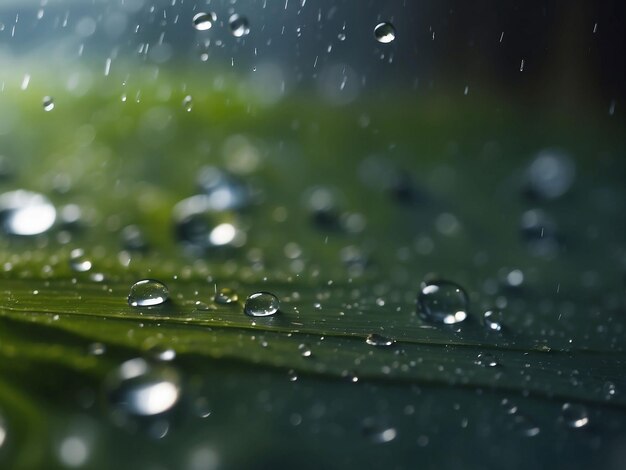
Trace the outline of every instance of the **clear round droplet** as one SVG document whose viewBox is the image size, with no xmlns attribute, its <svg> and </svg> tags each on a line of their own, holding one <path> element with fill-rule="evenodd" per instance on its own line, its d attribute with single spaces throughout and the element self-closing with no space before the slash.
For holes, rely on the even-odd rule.
<svg viewBox="0 0 626 470">
<path fill-rule="evenodd" d="M 190 112 L 192 110 L 193 106 L 193 97 L 192 99 L 191 95 L 188 95 L 186 96 L 185 96 L 182 102 L 183 108 L 188 112 Z"/>
<path fill-rule="evenodd" d="M 377 25 L 374 29 L 374 36 L 377 41 L 381 43 L 386 44 L 390 43 L 394 41 L 396 36 L 396 32 L 395 28 L 391 23 L 387 22 L 382 22 Z"/>
<path fill-rule="evenodd" d="M 128 304 L 133 307 L 145 307 L 158 306 L 164 304 L 169 298 L 169 292 L 167 287 L 159 281 L 150 279 L 146 279 L 137 282 L 131 287 L 128 299 Z"/>
<path fill-rule="evenodd" d="M 366 344 L 379 347 L 388 347 L 394 345 L 395 341 L 391 339 L 375 333 L 369 334 L 366 338 Z"/>
<path fill-rule="evenodd" d="M 489 331 L 493 331 L 498 332 L 502 331 L 503 327 L 503 312 L 500 310 L 486 310 L 483 315 L 483 324 L 485 328 Z"/>
<path fill-rule="evenodd" d="M 4 232 L 9 235 L 24 236 L 32 236 L 42 234 L 48 231 L 53 225 L 56 219 L 57 214 L 55 208 L 47 198 L 41 194 L 24 190 L 16 190 L 0 194 L 0 226 Z"/>
<path fill-rule="evenodd" d="M 92 267 L 91 261 L 87 258 L 83 249 L 78 248 L 70 251 L 70 259 L 69 263 L 72 270 L 76 272 L 85 272 L 89 271 Z"/>
<path fill-rule="evenodd" d="M 475 364 L 485 367 L 495 367 L 499 366 L 498 360 L 493 354 L 489 353 L 479 353 L 475 361 L 474 360 Z"/>
<path fill-rule="evenodd" d="M 215 294 L 214 301 L 219 304 L 226 305 L 236 303 L 238 300 L 238 294 L 233 290 L 229 288 L 222 288 Z"/>
<path fill-rule="evenodd" d="M 250 295 L 246 300 L 244 308 L 245 315 L 246 314 L 253 317 L 262 317 L 271 316 L 279 312 L 279 300 L 274 294 L 267 292 L 258 292 Z"/>
<path fill-rule="evenodd" d="M 453 282 L 445 281 L 439 281 L 425 285 L 422 289 L 418 297 L 417 301 L 419 313 L 422 319 L 435 323 L 452 324 L 460 323 L 467 318 L 467 314 L 469 299 L 463 288 Z"/>
<path fill-rule="evenodd" d="M 116 414 L 136 416 L 152 416 L 161 414 L 171 409 L 179 400 L 181 389 L 179 373 L 169 366 L 158 364 L 154 365 L 141 358 L 135 358 L 123 363 L 106 378 L 105 385 L 105 395 L 112 412 Z"/>
<path fill-rule="evenodd" d="M 43 99 L 43 107 L 44 111 L 48 112 L 53 110 L 55 106 L 54 100 L 53 98 L 49 96 L 45 96 Z"/>
<path fill-rule="evenodd" d="M 229 25 L 233 36 L 238 37 L 242 37 L 248 35 L 250 31 L 249 24 L 247 18 L 243 16 L 237 14 L 233 14 L 229 20 Z"/>
<path fill-rule="evenodd" d="M 210 29 L 213 25 L 217 19 L 216 13 L 211 12 L 200 12 L 193 16 L 192 20 L 194 28 L 199 31 L 205 31 Z"/>
<path fill-rule="evenodd" d="M 561 415 L 564 421 L 569 427 L 574 428 L 581 428 L 585 426 L 589 423 L 589 419 L 587 410 L 585 406 L 580 404 L 565 403 L 562 407 L 561 411 Z"/>
</svg>

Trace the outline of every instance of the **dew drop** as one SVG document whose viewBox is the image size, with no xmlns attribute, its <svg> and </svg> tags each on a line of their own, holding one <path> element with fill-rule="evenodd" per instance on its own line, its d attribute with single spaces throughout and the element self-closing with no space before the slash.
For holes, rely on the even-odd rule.
<svg viewBox="0 0 626 470">
<path fill-rule="evenodd" d="M 191 95 L 188 95 L 186 96 L 185 96 L 182 102 L 183 108 L 188 112 L 190 112 L 192 110 L 193 106 L 193 97 L 192 99 Z"/>
<path fill-rule="evenodd" d="M 279 310 L 279 300 L 274 294 L 267 292 L 258 292 L 250 295 L 246 300 L 244 308 L 245 315 L 246 314 L 253 317 L 263 317 L 275 315 Z"/>
<path fill-rule="evenodd" d="M 502 331 L 503 327 L 503 312 L 500 310 L 486 310 L 483 315 L 483 324 L 485 328 L 489 331 L 493 331 L 498 332 Z"/>
<path fill-rule="evenodd" d="M 302 357 L 311 357 L 312 355 L 312 351 L 308 345 L 303 343 L 298 346 L 298 350 L 299 350 Z"/>
<path fill-rule="evenodd" d="M 589 423 L 588 413 L 586 407 L 580 404 L 565 403 L 562 407 L 561 411 L 563 420 L 569 427 L 574 428 L 581 428 L 585 426 Z"/>
<path fill-rule="evenodd" d="M 86 272 L 90 270 L 92 266 L 91 261 L 87 258 L 83 249 L 78 248 L 70 251 L 70 258 L 69 263 L 72 270 L 76 272 Z"/>
<path fill-rule="evenodd" d="M 105 394 L 109 405 L 115 414 L 138 416 L 154 416 L 170 410 L 178 401 L 180 394 L 180 380 L 178 372 L 174 369 L 165 365 L 152 365 L 141 358 L 134 358 L 123 363 L 106 378 L 105 385 Z"/>
<path fill-rule="evenodd" d="M 298 374 L 292 369 L 291 368 L 288 372 L 288 375 L 289 381 L 294 382 L 298 380 Z"/>
<path fill-rule="evenodd" d="M 236 303 L 238 300 L 238 296 L 236 292 L 229 288 L 222 288 L 216 293 L 214 297 L 214 301 L 219 304 L 226 305 Z"/>
<path fill-rule="evenodd" d="M 49 200 L 41 194 L 24 190 L 16 190 L 0 194 L 0 225 L 5 233 L 9 235 L 26 236 L 32 236 L 42 234 L 48 231 L 53 225 L 56 219 L 56 210 Z"/>
<path fill-rule="evenodd" d="M 150 279 L 145 279 L 139 281 L 132 285 L 128 298 L 128 304 L 133 307 L 148 307 L 161 305 L 169 300 L 169 292 L 167 287 L 159 281 Z"/>
<path fill-rule="evenodd" d="M 395 341 L 391 339 L 375 333 L 367 335 L 365 342 L 369 345 L 380 347 L 388 347 L 394 345 Z"/>
<path fill-rule="evenodd" d="M 382 22 L 377 25 L 374 29 L 374 36 L 377 41 L 381 43 L 386 44 L 390 43 L 394 41 L 396 36 L 396 32 L 395 28 L 391 23 L 387 22 Z"/>
<path fill-rule="evenodd" d="M 53 98 L 49 96 L 45 96 L 43 99 L 43 107 L 44 111 L 48 112 L 53 110 L 55 107 L 54 99 Z"/>
<path fill-rule="evenodd" d="M 214 166 L 206 166 L 201 169 L 198 178 L 198 185 L 200 190 L 207 198 L 206 202 L 209 208 L 215 211 L 240 210 L 245 208 L 251 204 L 251 196 L 250 191 L 247 185 L 233 174 Z"/>
<path fill-rule="evenodd" d="M 467 317 L 467 312 L 469 300 L 465 291 L 458 285 L 452 282 L 446 281 L 439 281 L 425 285 L 422 289 L 418 297 L 417 301 L 419 313 L 422 319 L 436 323 L 451 324 L 455 324 L 464 321 Z"/>
<path fill-rule="evenodd" d="M 233 14 L 229 20 L 229 24 L 232 35 L 238 38 L 245 36 L 249 34 L 250 30 L 248 21 L 246 17 L 237 14 Z"/>
<path fill-rule="evenodd" d="M 205 13 L 207 12 L 200 12 L 194 15 L 192 20 L 194 28 L 199 31 L 205 31 L 210 29 L 216 21 L 217 17 L 215 13 L 211 12 Z"/>
</svg>

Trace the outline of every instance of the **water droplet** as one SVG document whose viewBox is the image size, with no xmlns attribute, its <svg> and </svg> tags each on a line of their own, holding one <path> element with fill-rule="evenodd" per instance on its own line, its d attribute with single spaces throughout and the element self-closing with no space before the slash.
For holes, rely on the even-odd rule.
<svg viewBox="0 0 626 470">
<path fill-rule="evenodd" d="M 253 317 L 262 317 L 274 315 L 279 311 L 279 300 L 274 294 L 267 292 L 258 292 L 250 295 L 246 300 L 244 308 L 245 315 L 246 314 Z"/>
<path fill-rule="evenodd" d="M 446 281 L 438 281 L 427 284 L 423 287 L 417 299 L 418 309 L 422 319 L 438 323 L 449 324 L 455 324 L 464 321 L 467 317 L 467 312 L 469 300 L 465 291 L 458 285 L 452 282 Z"/>
<path fill-rule="evenodd" d="M 192 110 L 193 106 L 193 99 L 190 95 L 186 95 L 188 96 L 185 96 L 182 102 L 182 104 L 184 108 L 187 112 L 190 112 Z"/>
<path fill-rule="evenodd" d="M 232 304 L 238 302 L 238 296 L 236 292 L 229 288 L 221 288 L 215 295 L 214 299 L 216 303 L 224 305 Z"/>
<path fill-rule="evenodd" d="M 527 182 L 531 195 L 544 199 L 555 199 L 565 194 L 570 188 L 574 181 L 576 172 L 574 163 L 569 155 L 563 151 L 558 149 L 548 149 L 540 151 L 536 157 L 530 165 L 527 172 Z"/>
<path fill-rule="evenodd" d="M 131 251 L 140 252 L 148 250 L 148 244 L 145 238 L 143 233 L 140 228 L 134 225 L 129 225 L 123 228 L 121 234 L 122 244 L 125 249 Z"/>
<path fill-rule="evenodd" d="M 32 236 L 44 233 L 52 227 L 56 219 L 56 210 L 49 200 L 41 194 L 24 190 L 16 190 L 0 194 L 0 224 L 4 232 L 9 235 L 26 236 Z"/>
<path fill-rule="evenodd" d="M 216 14 L 212 12 L 200 12 L 193 16 L 193 20 L 192 20 L 194 28 L 199 31 L 205 31 L 210 29 L 213 25 L 217 18 Z"/>
<path fill-rule="evenodd" d="M 369 334 L 366 338 L 366 344 L 379 347 L 388 347 L 394 345 L 395 341 L 391 339 L 375 333 Z"/>
<path fill-rule="evenodd" d="M 303 343 L 298 346 L 298 350 L 299 350 L 302 357 L 311 357 L 312 355 L 312 351 L 309 346 Z"/>
<path fill-rule="evenodd" d="M 564 421 L 569 427 L 574 428 L 581 428 L 585 426 L 589 423 L 588 413 L 585 405 L 577 404 L 566 403 L 562 406 L 561 415 Z"/>
<path fill-rule="evenodd" d="M 362 424 L 362 431 L 365 437 L 367 437 L 372 443 L 380 444 L 393 441 L 397 436 L 397 429 L 385 425 L 372 418 L 366 418 Z"/>
<path fill-rule="evenodd" d="M 45 96 L 43 99 L 43 107 L 44 111 L 48 112 L 53 110 L 55 106 L 54 100 L 53 98 L 49 96 Z"/>
<path fill-rule="evenodd" d="M 89 344 L 88 349 L 88 353 L 91 355 L 98 356 L 102 355 L 106 353 L 106 346 L 102 343 L 98 342 L 94 342 Z"/>
<path fill-rule="evenodd" d="M 487 353 L 479 353 L 475 361 L 474 360 L 475 364 L 480 365 L 484 367 L 496 367 L 500 365 L 497 359 L 493 354 Z"/>
<path fill-rule="evenodd" d="M 148 307 L 161 305 L 169 300 L 169 292 L 167 287 L 162 283 L 156 280 L 146 279 L 137 282 L 131 287 L 128 299 L 129 305 L 133 307 Z"/>
<path fill-rule="evenodd" d="M 502 331 L 503 327 L 503 318 L 504 316 L 502 310 L 489 310 L 484 312 L 483 317 L 483 323 L 485 327 L 488 331 Z"/>
<path fill-rule="evenodd" d="M 147 353 L 150 358 L 156 361 L 162 362 L 166 362 L 173 361 L 176 357 L 176 351 L 169 347 L 161 345 L 154 345 L 147 350 Z"/>
<path fill-rule="evenodd" d="M 242 37 L 248 35 L 250 31 L 249 24 L 247 18 L 243 16 L 237 14 L 233 14 L 229 20 L 229 25 L 233 36 L 238 37 Z"/>
<path fill-rule="evenodd" d="M 374 29 L 374 34 L 375 38 L 378 42 L 386 44 L 394 41 L 396 36 L 396 32 L 395 28 L 391 23 L 387 22 L 382 22 L 377 25 Z"/>
<path fill-rule="evenodd" d="M 609 400 L 616 396 L 617 391 L 614 383 L 610 381 L 608 381 L 604 383 L 603 388 L 603 393 L 606 400 Z"/>
<path fill-rule="evenodd" d="M 178 401 L 180 394 L 180 378 L 176 370 L 168 366 L 159 364 L 153 366 L 141 358 L 134 358 L 123 363 L 106 378 L 105 385 L 105 390 L 108 403 L 112 410 L 116 414 L 138 416 L 154 416 L 170 410 Z"/>
<path fill-rule="evenodd" d="M 298 376 L 297 372 L 292 369 L 291 368 L 288 372 L 289 381 L 294 382 L 298 380 Z"/>
<path fill-rule="evenodd" d="M 516 414 L 513 418 L 515 427 L 522 436 L 529 437 L 534 437 L 540 434 L 540 428 L 529 418 L 524 415 L 520 414 Z"/>
<path fill-rule="evenodd" d="M 69 261 L 71 269 L 76 272 L 86 272 L 90 270 L 92 266 L 91 262 L 85 255 L 84 250 L 78 248 L 70 251 L 70 261 Z"/>
<path fill-rule="evenodd" d="M 230 173 L 219 168 L 211 166 L 207 166 L 201 169 L 198 179 L 198 185 L 201 192 L 208 197 L 206 202 L 211 209 L 215 211 L 240 210 L 250 205 L 251 201 L 251 195 L 248 186 L 238 178 Z"/>
</svg>

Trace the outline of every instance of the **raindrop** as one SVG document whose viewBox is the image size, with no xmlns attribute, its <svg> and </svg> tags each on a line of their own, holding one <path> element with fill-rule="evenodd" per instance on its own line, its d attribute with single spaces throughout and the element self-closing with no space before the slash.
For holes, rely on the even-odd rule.
<svg viewBox="0 0 626 470">
<path fill-rule="evenodd" d="M 115 414 L 139 416 L 154 416 L 170 410 L 178 401 L 180 394 L 180 380 L 179 375 L 175 369 L 164 365 L 152 365 L 141 358 L 134 358 L 123 363 L 106 378 L 105 385 L 105 391 L 107 402 Z"/>
<path fill-rule="evenodd" d="M 274 294 L 267 292 L 258 292 L 250 295 L 246 300 L 244 308 L 245 315 L 246 314 L 253 317 L 262 317 L 274 315 L 279 311 L 279 300 Z"/>
<path fill-rule="evenodd" d="M 184 108 L 187 112 L 190 112 L 192 110 L 193 106 L 193 98 L 190 96 L 192 95 L 189 95 L 185 96 L 182 102 L 182 104 Z"/>
<path fill-rule="evenodd" d="M 246 17 L 237 14 L 233 14 L 229 20 L 229 24 L 232 34 L 237 38 L 245 36 L 249 34 L 250 30 L 248 21 Z"/>
<path fill-rule="evenodd" d="M 92 266 L 91 261 L 87 258 L 83 249 L 78 248 L 70 251 L 70 258 L 69 263 L 72 270 L 76 272 L 86 272 L 90 270 Z"/>
<path fill-rule="evenodd" d="M 394 440 L 397 436 L 397 431 L 395 428 L 384 425 L 371 418 L 366 418 L 362 424 L 362 431 L 364 436 L 374 443 L 379 444 L 390 442 Z"/>
<path fill-rule="evenodd" d="M 56 210 L 49 200 L 41 194 L 24 190 L 16 190 L 0 194 L 0 224 L 4 232 L 9 235 L 28 236 L 39 235 L 49 230 L 53 225 L 56 219 Z"/>
<path fill-rule="evenodd" d="M 43 107 L 44 111 L 48 112 L 53 110 L 55 107 L 54 99 L 53 98 L 49 96 L 45 96 L 43 99 Z"/>
<path fill-rule="evenodd" d="M 455 324 L 464 321 L 467 317 L 467 312 L 469 300 L 465 291 L 458 285 L 452 282 L 446 281 L 438 281 L 427 284 L 423 287 L 417 299 L 418 309 L 422 319 L 438 323 L 449 324 Z"/>
<path fill-rule="evenodd" d="M 128 298 L 129 305 L 133 307 L 147 307 L 163 305 L 169 298 L 169 292 L 167 287 L 162 283 L 156 280 L 149 279 L 145 279 L 135 283 L 131 288 Z"/>
<path fill-rule="evenodd" d="M 395 341 L 391 339 L 375 333 L 369 334 L 366 338 L 366 344 L 379 347 L 388 347 L 394 345 Z"/>
<path fill-rule="evenodd" d="M 489 310 L 484 312 L 483 317 L 483 324 L 488 331 L 502 331 L 503 327 L 503 318 L 504 316 L 502 310 Z"/>
<path fill-rule="evenodd" d="M 567 425 L 572 428 L 581 428 L 585 426 L 589 423 L 588 413 L 585 405 L 577 404 L 566 403 L 562 406 L 561 413 L 562 418 Z"/>
<path fill-rule="evenodd" d="M 374 29 L 374 35 L 376 40 L 381 43 L 385 44 L 390 43 L 394 41 L 396 36 L 396 32 L 395 28 L 391 23 L 387 22 L 382 22 L 377 25 Z"/>
<path fill-rule="evenodd" d="M 201 31 L 205 31 L 210 29 L 213 25 L 217 18 L 216 14 L 212 12 L 201 12 L 194 15 L 193 20 L 193 25 L 196 30 Z"/>
<path fill-rule="evenodd" d="M 222 288 L 216 293 L 214 297 L 214 301 L 219 304 L 226 305 L 235 303 L 238 301 L 238 297 L 237 293 L 233 290 L 229 288 Z"/>
<path fill-rule="evenodd" d="M 474 360 L 475 364 L 485 367 L 495 367 L 499 366 L 499 362 L 495 356 L 489 353 L 479 353 L 475 361 Z"/>
</svg>

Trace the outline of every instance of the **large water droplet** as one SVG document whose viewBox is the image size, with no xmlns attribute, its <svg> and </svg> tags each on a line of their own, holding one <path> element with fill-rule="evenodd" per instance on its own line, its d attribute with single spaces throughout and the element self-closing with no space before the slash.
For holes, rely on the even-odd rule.
<svg viewBox="0 0 626 470">
<path fill-rule="evenodd" d="M 209 30 L 213 25 L 217 18 L 216 14 L 212 12 L 199 12 L 192 18 L 193 25 L 196 30 L 203 31 Z"/>
<path fill-rule="evenodd" d="M 455 324 L 464 321 L 467 317 L 467 312 L 469 300 L 465 291 L 458 285 L 452 282 L 446 281 L 438 281 L 425 285 L 422 289 L 417 300 L 418 308 L 420 315 L 424 320 L 446 324 Z"/>
<path fill-rule="evenodd" d="M 255 317 L 262 317 L 274 315 L 279 311 L 279 300 L 274 294 L 267 292 L 258 292 L 249 296 L 246 300 L 244 308 L 244 311 L 247 315 Z"/>
<path fill-rule="evenodd" d="M 229 20 L 229 25 L 233 36 L 238 37 L 242 37 L 248 35 L 250 31 L 248 20 L 243 16 L 237 14 L 233 14 Z"/>
<path fill-rule="evenodd" d="M 396 32 L 395 28 L 391 23 L 387 22 L 382 22 L 377 25 L 374 29 L 374 36 L 377 41 L 385 44 L 390 43 L 394 41 L 396 36 Z"/>
<path fill-rule="evenodd" d="M 0 224 L 4 232 L 10 235 L 27 236 L 39 235 L 49 230 L 53 225 L 56 219 L 56 210 L 49 200 L 41 194 L 24 190 L 16 190 L 0 194 Z"/>
<path fill-rule="evenodd" d="M 495 331 L 500 332 L 503 328 L 503 320 L 504 316 L 502 310 L 486 310 L 483 315 L 483 324 L 488 331 Z"/>
<path fill-rule="evenodd" d="M 153 365 L 140 358 L 136 358 L 125 362 L 108 376 L 105 385 L 107 401 L 114 413 L 120 413 L 124 415 L 145 416 L 151 416 L 163 413 L 171 409 L 178 401 L 180 394 L 180 380 L 179 375 L 175 369 L 161 364 Z"/>
<path fill-rule="evenodd" d="M 55 106 L 54 100 L 53 98 L 49 96 L 45 96 L 43 99 L 43 107 L 44 111 L 48 112 L 53 110 Z"/>
<path fill-rule="evenodd" d="M 229 288 L 221 288 L 215 295 L 214 299 L 216 303 L 224 305 L 232 304 L 238 301 L 238 296 L 236 292 Z"/>
<path fill-rule="evenodd" d="M 584 405 L 578 404 L 565 403 L 562 407 L 562 417 L 564 421 L 569 427 L 574 428 L 581 428 L 585 426 L 589 423 L 589 419 L 587 410 Z"/>
<path fill-rule="evenodd" d="M 366 344 L 379 347 L 388 347 L 394 345 L 395 341 L 391 339 L 375 333 L 369 334 L 366 338 Z"/>
<path fill-rule="evenodd" d="M 167 287 L 159 281 L 150 279 L 147 279 L 136 282 L 131 288 L 128 298 L 129 305 L 133 307 L 148 307 L 161 305 L 169 299 L 169 292 Z"/>
</svg>

